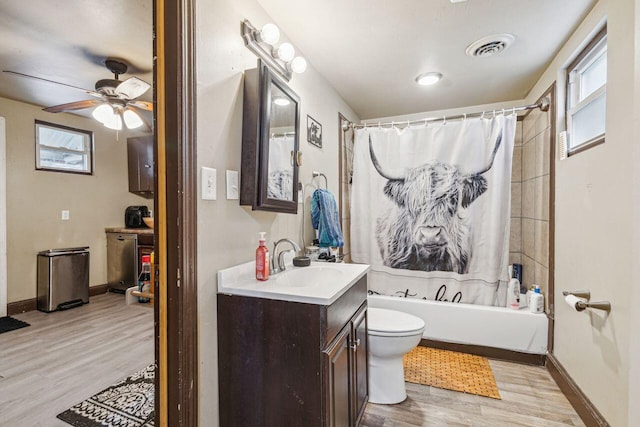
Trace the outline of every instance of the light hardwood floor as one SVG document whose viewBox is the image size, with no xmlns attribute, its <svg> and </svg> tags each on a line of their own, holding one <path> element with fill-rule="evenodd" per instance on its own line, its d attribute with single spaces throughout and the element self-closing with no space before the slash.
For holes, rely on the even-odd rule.
<svg viewBox="0 0 640 427">
<path fill-rule="evenodd" d="M 368 404 L 360 427 L 465 426 L 542 426 L 546 427 L 561 426 L 584 426 L 581 420 L 544 367 L 530 366 L 500 361 L 489 360 L 502 400 L 500 400 L 415 384 L 407 383 L 407 400 L 397 405 L 386 405 Z"/>
<path fill-rule="evenodd" d="M 69 427 L 54 416 L 151 363 L 154 357 L 153 326 L 153 311 L 150 306 L 126 306 L 123 295 L 107 294 L 93 297 L 88 305 L 66 311 L 46 314 L 36 311 L 13 316 L 32 325 L 27 328 L 0 334 L 0 427 Z M 361 427 L 472 426 L 584 426 L 545 368 L 491 360 L 491 365 L 502 399 L 498 400 L 431 387 L 407 383 L 408 400 L 398 405 L 384 405 L 368 404 Z"/>
<path fill-rule="evenodd" d="M 28 323 L 32 326 L 0 334 L 0 427 L 69 427 L 69 425 L 57 419 L 55 415 L 154 362 L 153 309 L 148 305 L 125 305 L 124 295 L 109 293 L 91 298 L 89 304 L 65 311 L 49 313 L 34 311 L 13 316 Z"/>
</svg>

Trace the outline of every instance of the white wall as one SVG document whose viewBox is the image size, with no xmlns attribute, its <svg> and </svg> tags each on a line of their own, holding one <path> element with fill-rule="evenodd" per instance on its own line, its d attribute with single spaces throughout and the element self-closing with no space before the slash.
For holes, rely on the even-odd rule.
<svg viewBox="0 0 640 427">
<path fill-rule="evenodd" d="M 224 189 L 225 170 L 240 170 L 242 130 L 243 69 L 256 68 L 256 57 L 244 46 L 240 33 L 240 24 L 243 19 L 248 19 L 259 28 L 267 22 L 278 22 L 269 17 L 255 0 L 219 0 L 207 2 L 197 2 L 197 17 L 198 137 L 197 147 L 198 167 L 205 166 L 217 169 L 218 188 L 217 201 L 198 201 L 198 296 L 200 425 L 218 425 L 217 349 L 216 310 L 216 274 L 218 270 L 253 259 L 258 242 L 258 231 L 267 231 L 267 244 L 271 247 L 276 239 L 287 237 L 293 238 L 300 243 L 301 215 L 279 214 L 256 211 L 239 206 L 238 200 L 226 200 Z M 303 153 L 303 165 L 300 171 L 300 180 L 304 183 L 311 181 L 311 170 L 317 170 L 327 174 L 330 191 L 338 195 L 338 111 L 355 122 L 358 118 L 310 63 L 306 73 L 293 76 L 290 86 L 301 98 L 301 113 L 300 146 Z M 323 148 L 319 149 L 306 142 L 306 119 L 307 113 L 323 125 Z"/>
<path fill-rule="evenodd" d="M 127 205 L 152 205 L 154 201 L 145 199 L 128 192 L 128 178 L 126 140 L 127 135 L 121 131 L 118 141 L 114 131 L 105 128 L 94 120 L 70 114 L 54 114 L 43 112 L 41 107 L 6 99 L 0 97 L 0 116 L 6 117 L 7 167 L 7 189 L 8 303 L 36 298 L 36 260 L 38 252 L 46 249 L 83 246 L 90 246 L 90 286 L 106 284 L 107 280 L 105 227 L 124 227 L 124 211 Z M 94 131 L 94 175 L 84 175 L 35 170 L 35 119 L 77 128 Z M 61 221 L 62 209 L 70 211 L 70 221 Z"/>
<path fill-rule="evenodd" d="M 608 28 L 608 66 L 606 143 L 561 161 L 556 158 L 555 249 L 555 325 L 554 354 L 581 389 L 612 426 L 637 425 L 637 417 L 627 416 L 636 413 L 638 390 L 637 365 L 640 361 L 638 345 L 638 319 L 640 308 L 632 302 L 630 295 L 638 295 L 638 216 L 639 210 L 638 173 L 633 160 L 638 159 L 637 124 L 638 107 L 634 101 L 639 55 L 634 43 L 638 38 L 636 0 L 601 0 L 576 30 L 527 97 L 532 102 L 557 79 L 559 92 L 559 111 L 564 103 L 564 69 L 606 17 Z M 562 290 L 590 289 L 592 301 L 607 300 L 613 305 L 609 317 L 600 311 L 573 312 L 563 301 Z M 561 111 L 558 117 L 558 131 L 563 129 L 564 117 Z M 635 372 L 636 381 L 630 381 L 630 371 Z M 629 398 L 630 390 L 634 391 L 635 403 Z M 635 329 L 635 334 L 630 334 L 630 325 Z"/>
</svg>

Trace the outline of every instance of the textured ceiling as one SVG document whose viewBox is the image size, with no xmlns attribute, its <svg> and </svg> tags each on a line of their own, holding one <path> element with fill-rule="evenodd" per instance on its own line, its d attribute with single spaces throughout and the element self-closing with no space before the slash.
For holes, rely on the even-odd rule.
<svg viewBox="0 0 640 427">
<path fill-rule="evenodd" d="M 114 78 L 104 65 L 104 60 L 108 58 L 119 58 L 129 65 L 129 72 L 121 77 L 121 81 L 134 75 L 152 84 L 152 51 L 152 0 L 66 0 L 62 2 L 47 0 L 30 0 L 26 1 L 0 0 L 0 69 L 10 70 L 93 90 L 96 80 Z M 45 107 L 86 99 L 95 99 L 81 91 L 49 83 L 24 78 L 0 72 L 0 96 L 26 102 Z M 152 89 L 139 99 L 152 101 Z M 89 114 L 90 110 L 85 110 L 79 113 Z"/>
<path fill-rule="evenodd" d="M 373 118 L 510 100 L 523 99 L 564 41 L 593 5 L 596 0 L 474 0 L 453 4 L 448 0 L 403 0 L 394 2 L 382 0 L 258 0 L 312 65 L 326 78 L 361 118 Z M 124 78 L 134 75 L 152 82 L 152 0 L 66 0 L 62 2 L 47 0 L 0 0 L 0 67 L 93 90 L 96 80 L 113 77 L 102 63 L 108 57 L 120 58 L 132 66 Z M 43 106 L 49 106 L 90 98 L 81 91 L 0 73 L 0 96 Z M 466 46 L 480 37 L 501 32 L 513 33 L 517 38 L 511 48 L 492 58 L 471 58 L 465 55 Z M 418 87 L 413 80 L 419 73 L 437 71 L 444 74 L 443 80 L 434 87 Z M 150 101 L 152 94 L 150 90 L 141 99 Z"/>
<path fill-rule="evenodd" d="M 448 0 L 403 0 L 399 1 L 377 0 L 257 0 L 309 61 L 333 86 L 362 119 L 383 117 L 520 99 L 525 97 L 563 43 L 597 1 L 593 0 L 471 0 L 453 4 Z M 506 32 L 517 37 L 511 47 L 500 54 L 489 58 L 473 58 L 464 54 L 467 46 L 481 37 Z M 418 87 L 414 81 L 416 75 L 435 70 L 444 75 L 443 80 L 433 87 Z M 260 28 L 265 22 L 253 22 Z"/>
</svg>

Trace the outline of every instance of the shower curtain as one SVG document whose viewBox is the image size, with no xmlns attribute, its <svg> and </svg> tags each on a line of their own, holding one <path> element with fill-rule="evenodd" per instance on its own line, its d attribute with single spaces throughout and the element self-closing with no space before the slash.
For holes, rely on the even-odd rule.
<svg viewBox="0 0 640 427">
<path fill-rule="evenodd" d="M 489 305 L 504 305 L 509 251 L 510 215 L 510 183 L 516 116 L 499 115 L 490 119 L 478 118 L 425 125 L 386 128 L 374 126 L 356 130 L 355 138 L 351 209 L 351 255 L 354 262 L 370 264 L 369 293 L 434 300 Z"/>
</svg>

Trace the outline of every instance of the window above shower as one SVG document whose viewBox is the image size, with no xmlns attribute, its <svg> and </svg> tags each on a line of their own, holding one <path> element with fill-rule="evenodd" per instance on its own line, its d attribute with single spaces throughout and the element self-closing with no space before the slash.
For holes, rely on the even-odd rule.
<svg viewBox="0 0 640 427">
<path fill-rule="evenodd" d="M 574 154 L 585 149 L 605 141 L 606 104 L 607 62 L 607 39 L 605 26 L 567 68 L 567 101 L 566 110 L 568 141 L 568 155 Z"/>
</svg>

